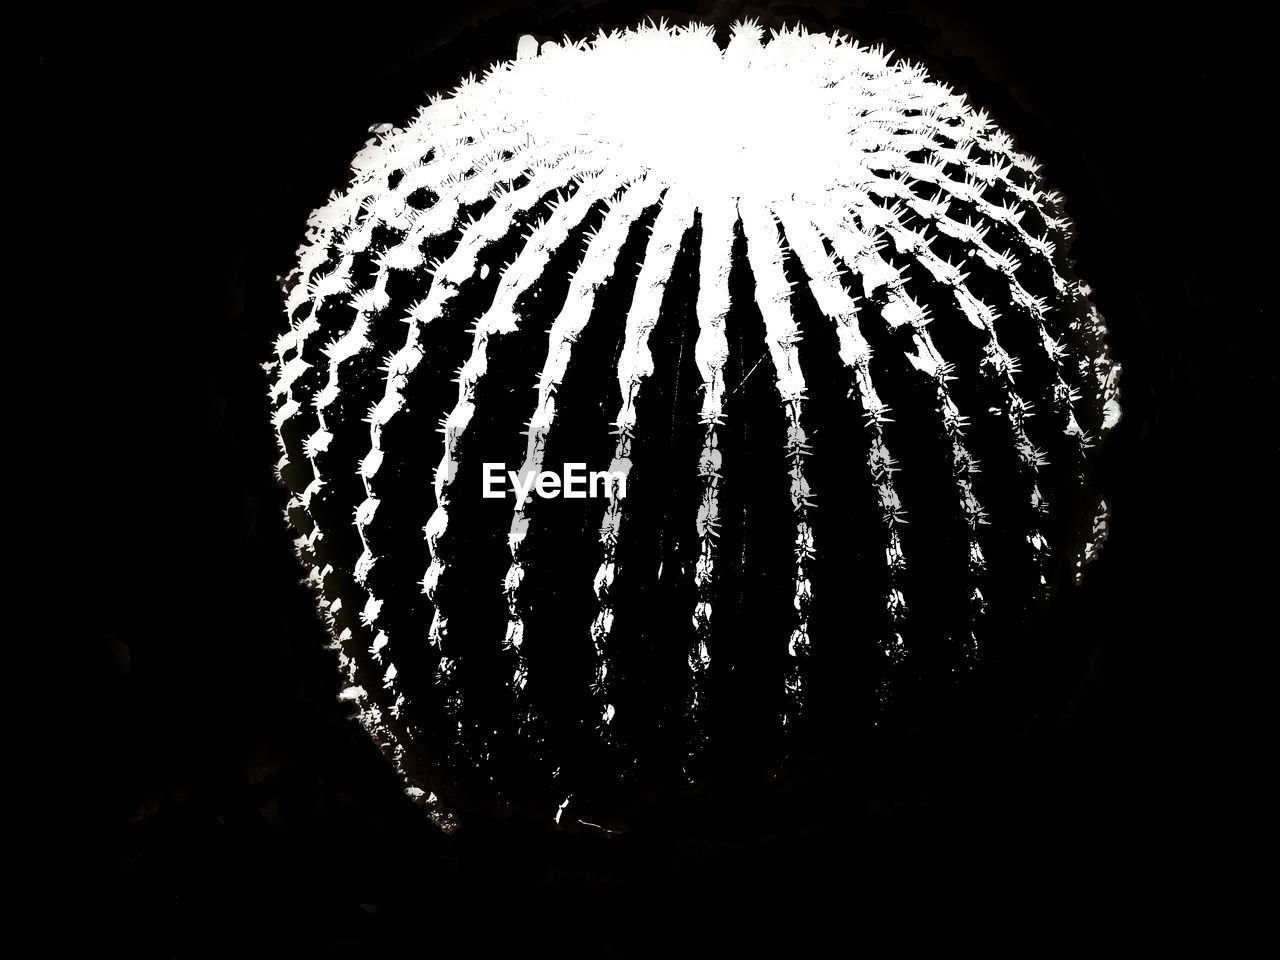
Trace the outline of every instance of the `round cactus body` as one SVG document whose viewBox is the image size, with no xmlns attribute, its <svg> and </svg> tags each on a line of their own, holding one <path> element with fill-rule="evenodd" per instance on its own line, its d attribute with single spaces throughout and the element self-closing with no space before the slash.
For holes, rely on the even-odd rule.
<svg viewBox="0 0 1280 960">
<path fill-rule="evenodd" d="M 1066 258 L 1070 224 L 1030 158 L 967 101 L 917 68 L 845 38 L 788 30 L 769 35 L 747 22 L 720 48 L 709 28 L 650 26 L 561 45 L 522 40 L 516 57 L 431 103 L 403 128 L 382 127 L 355 160 L 349 185 L 316 211 L 286 290 L 289 326 L 277 343 L 272 394 L 291 520 L 346 680 L 341 695 L 442 825 L 460 808 L 511 803 L 561 817 L 608 807 L 626 789 L 694 780 L 703 769 L 760 755 L 760 746 L 872 723 L 890 700 L 934 691 L 1024 630 L 1029 610 L 1081 567 L 1105 536 L 1105 506 L 1088 488 L 1088 454 L 1120 412 L 1103 324 Z"/>
</svg>

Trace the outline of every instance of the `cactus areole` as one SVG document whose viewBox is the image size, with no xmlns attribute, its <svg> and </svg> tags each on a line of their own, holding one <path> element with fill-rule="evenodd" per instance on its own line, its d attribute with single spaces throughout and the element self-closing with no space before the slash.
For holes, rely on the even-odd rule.
<svg viewBox="0 0 1280 960">
<path fill-rule="evenodd" d="M 1060 585 L 1078 577 L 1106 534 L 1106 504 L 1090 490 L 1090 453 L 1120 414 L 1103 324 L 1066 255 L 1072 226 L 1030 159 L 982 112 L 920 68 L 845 37 L 738 24 L 722 48 L 709 27 L 652 25 L 556 44 L 521 38 L 515 56 L 431 102 L 402 128 L 382 125 L 354 161 L 349 183 L 314 213 L 285 290 L 288 323 L 268 369 L 288 516 L 342 669 L 344 698 L 432 817 L 448 830 L 469 810 L 529 810 L 553 823 L 615 823 L 634 798 L 694 786 L 708 771 L 774 769 L 813 742 L 841 743 L 899 707 L 963 685 L 973 667 L 1034 640 L 1027 627 Z"/>
</svg>

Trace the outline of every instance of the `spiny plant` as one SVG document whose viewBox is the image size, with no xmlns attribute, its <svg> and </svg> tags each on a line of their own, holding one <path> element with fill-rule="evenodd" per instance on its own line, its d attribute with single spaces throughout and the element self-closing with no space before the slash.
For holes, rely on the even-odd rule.
<svg viewBox="0 0 1280 960">
<path fill-rule="evenodd" d="M 354 160 L 349 183 L 314 213 L 285 290 L 288 323 L 269 366 L 289 518 L 346 680 L 341 694 L 438 823 L 451 828 L 455 809 L 525 804 L 560 822 L 571 802 L 584 814 L 618 797 L 619 786 L 688 781 L 709 763 L 742 760 L 758 744 L 876 720 L 894 699 L 950 682 L 1005 637 L 1019 635 L 1030 611 L 1096 552 L 1106 529 L 1105 505 L 1089 489 L 1089 453 L 1117 418 L 1117 367 L 1108 358 L 1102 322 L 1066 255 L 1072 226 L 1034 161 L 968 101 L 915 66 L 848 38 L 739 22 L 723 49 L 709 27 L 654 24 L 560 44 L 522 40 L 517 55 L 432 101 L 404 128 L 381 127 Z M 596 498 L 484 498 L 482 464 L 517 464 L 523 477 L 575 461 L 610 475 Z"/>
</svg>

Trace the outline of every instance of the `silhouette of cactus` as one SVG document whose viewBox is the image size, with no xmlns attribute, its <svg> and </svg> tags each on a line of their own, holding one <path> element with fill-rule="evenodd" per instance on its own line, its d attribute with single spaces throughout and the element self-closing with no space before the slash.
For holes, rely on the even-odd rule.
<svg viewBox="0 0 1280 960">
<path fill-rule="evenodd" d="M 285 291 L 289 327 L 277 341 L 272 395 L 291 520 L 359 718 L 443 826 L 450 801 L 544 791 L 557 822 L 572 796 L 638 773 L 642 753 L 687 771 L 749 712 L 785 733 L 842 708 L 861 668 L 875 702 L 934 666 L 976 663 L 984 645 L 1095 553 L 1106 531 L 1105 507 L 1088 489 L 1089 452 L 1120 412 L 1103 324 L 1066 257 L 1071 225 L 1030 159 L 980 111 L 919 68 L 844 38 L 788 29 L 770 35 L 746 21 L 722 50 L 708 27 L 652 25 L 561 45 L 522 41 L 519 55 L 433 101 L 405 128 L 381 128 L 354 160 L 350 184 L 314 213 Z M 509 463 L 523 478 L 575 461 L 612 475 L 594 499 L 483 499 L 481 463 Z"/>
</svg>

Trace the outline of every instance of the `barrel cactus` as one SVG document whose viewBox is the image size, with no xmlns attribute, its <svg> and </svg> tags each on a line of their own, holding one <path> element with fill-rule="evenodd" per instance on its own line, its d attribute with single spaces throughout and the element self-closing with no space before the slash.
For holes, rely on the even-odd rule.
<svg viewBox="0 0 1280 960">
<path fill-rule="evenodd" d="M 920 68 L 845 37 L 738 23 L 722 48 L 709 27 L 654 24 L 560 44 L 521 39 L 516 57 L 434 99 L 404 127 L 381 126 L 354 161 L 349 183 L 314 213 L 285 290 L 288 323 L 268 369 L 290 521 L 344 673 L 343 697 L 437 821 L 449 827 L 457 809 L 518 805 L 582 823 L 650 783 L 691 783 L 705 769 L 846 725 L 873 723 L 896 697 L 949 684 L 1022 629 L 1058 584 L 1078 573 L 1106 534 L 1105 504 L 1090 489 L 1090 452 L 1118 416 L 1116 376 L 1100 318 L 1066 256 L 1071 225 L 1037 168 L 985 114 Z"/>
</svg>

